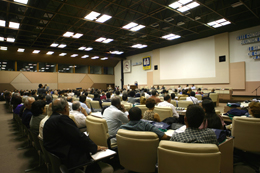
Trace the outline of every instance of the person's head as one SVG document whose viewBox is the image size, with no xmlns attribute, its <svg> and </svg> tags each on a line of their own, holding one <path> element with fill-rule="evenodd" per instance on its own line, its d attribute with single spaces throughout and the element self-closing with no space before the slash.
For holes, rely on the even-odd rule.
<svg viewBox="0 0 260 173">
<path fill-rule="evenodd" d="M 157 92 L 156 90 L 152 90 L 152 94 L 151 92 L 152 96 L 156 96 Z"/>
<path fill-rule="evenodd" d="M 192 104 L 187 107 L 186 116 L 184 118 L 185 123 L 187 127 L 196 128 L 198 128 L 202 123 L 204 119 L 205 114 L 203 108 L 198 105 L 197 105 Z"/>
<path fill-rule="evenodd" d="M 121 101 L 120 97 L 116 96 L 114 96 L 111 100 L 111 105 L 112 105 L 118 108 L 121 106 Z"/>
<path fill-rule="evenodd" d="M 33 115 L 34 116 L 38 116 L 46 112 L 45 106 L 46 104 L 46 102 L 42 100 L 37 101 L 33 102 L 31 107 L 31 111 Z"/>
<path fill-rule="evenodd" d="M 130 91 L 130 97 L 134 97 L 135 95 L 135 91 Z"/>
<path fill-rule="evenodd" d="M 85 96 L 87 97 L 88 96 L 88 92 L 85 92 Z"/>
<path fill-rule="evenodd" d="M 195 92 L 191 91 L 190 93 L 190 97 L 191 96 L 195 97 Z"/>
<path fill-rule="evenodd" d="M 129 114 L 128 117 L 130 121 L 140 121 L 138 120 L 142 119 L 142 113 L 141 109 L 137 107 L 134 107 L 129 110 Z"/>
<path fill-rule="evenodd" d="M 41 84 L 39 84 L 38 87 L 41 88 L 44 86 Z"/>
<path fill-rule="evenodd" d="M 111 97 L 111 96 L 110 92 L 107 92 L 106 95 L 107 99 Z"/>
<path fill-rule="evenodd" d="M 149 109 L 153 109 L 154 108 L 156 103 L 154 99 L 152 98 L 148 98 L 146 101 L 146 107 Z"/>
<path fill-rule="evenodd" d="M 74 110 L 75 110 L 79 111 L 81 106 L 81 105 L 79 101 L 75 101 L 74 103 L 73 101 L 72 108 Z"/>
<path fill-rule="evenodd" d="M 52 97 L 50 95 L 46 95 L 45 98 L 47 104 L 51 103 L 52 101 Z"/>
<path fill-rule="evenodd" d="M 171 98 L 168 94 L 164 96 L 164 101 L 170 102 L 171 100 Z"/>
<path fill-rule="evenodd" d="M 55 113 L 60 113 L 64 115 L 69 115 L 69 106 L 67 102 L 64 98 L 60 98 L 56 99 L 54 102 L 53 100 L 52 107 L 52 111 Z"/>
<path fill-rule="evenodd" d="M 198 88 L 197 91 L 200 92 L 201 90 L 201 88 Z"/>
<path fill-rule="evenodd" d="M 124 93 L 122 97 L 123 102 L 124 101 L 127 101 L 128 100 L 128 96 L 127 93 Z"/>
<path fill-rule="evenodd" d="M 171 93 L 171 99 L 173 99 L 174 101 L 175 97 L 175 93 Z"/>
<path fill-rule="evenodd" d="M 183 95 L 186 95 L 187 93 L 187 91 L 183 89 L 182 92 Z"/>
<path fill-rule="evenodd" d="M 72 96 L 68 96 L 67 99 L 68 102 L 73 102 L 73 100 Z"/>
<path fill-rule="evenodd" d="M 146 98 L 143 96 L 141 96 L 140 99 L 140 103 L 141 105 L 145 105 L 146 103 Z"/>
<path fill-rule="evenodd" d="M 194 87 L 194 84 L 192 84 L 192 87 Z"/>
<path fill-rule="evenodd" d="M 258 102 L 251 102 L 249 105 L 249 114 L 256 118 L 260 118 L 260 103 Z"/>
<path fill-rule="evenodd" d="M 34 97 L 26 97 L 24 104 L 24 105 L 27 109 L 31 110 L 32 103 L 36 100 L 35 99 Z"/>
<path fill-rule="evenodd" d="M 213 101 L 209 99 L 204 99 L 202 102 L 202 106 L 206 114 L 209 113 L 215 113 L 215 110 Z"/>
<path fill-rule="evenodd" d="M 214 93 L 215 91 L 215 89 L 212 89 L 211 92 Z"/>
<path fill-rule="evenodd" d="M 94 98 L 99 98 L 99 96 L 98 92 L 95 92 L 94 94 Z"/>
<path fill-rule="evenodd" d="M 86 96 L 83 95 L 79 97 L 79 101 L 83 103 L 86 101 Z"/>
<path fill-rule="evenodd" d="M 186 87 L 190 86 L 188 85 L 187 83 Z"/>
<path fill-rule="evenodd" d="M 120 95 L 120 91 L 118 89 L 115 93 L 116 95 Z"/>
</svg>

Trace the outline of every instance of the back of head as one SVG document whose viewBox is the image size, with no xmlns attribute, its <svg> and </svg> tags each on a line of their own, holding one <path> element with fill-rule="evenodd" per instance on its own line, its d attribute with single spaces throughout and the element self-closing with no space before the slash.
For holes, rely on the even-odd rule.
<svg viewBox="0 0 260 173">
<path fill-rule="evenodd" d="M 45 98 L 47 103 L 50 103 L 52 101 L 52 97 L 50 95 L 46 95 Z"/>
<path fill-rule="evenodd" d="M 115 93 L 116 95 L 120 95 L 120 91 L 118 89 Z"/>
<path fill-rule="evenodd" d="M 52 104 L 52 111 L 57 113 L 60 112 L 64 111 L 65 107 L 68 105 L 67 101 L 63 98 L 59 98 L 55 100 Z"/>
<path fill-rule="evenodd" d="M 86 101 L 86 96 L 83 95 L 79 97 L 79 101 L 83 103 Z"/>
<path fill-rule="evenodd" d="M 190 97 L 191 96 L 195 97 L 195 92 L 191 91 L 190 93 Z"/>
<path fill-rule="evenodd" d="M 94 94 L 94 98 L 99 98 L 99 96 L 98 92 L 95 92 Z"/>
<path fill-rule="evenodd" d="M 146 107 L 150 109 L 154 108 L 156 103 L 154 99 L 152 98 L 148 98 L 146 101 Z"/>
<path fill-rule="evenodd" d="M 87 97 L 88 96 L 88 92 L 85 92 L 85 96 Z"/>
<path fill-rule="evenodd" d="M 175 93 L 171 93 L 171 99 L 175 99 Z"/>
<path fill-rule="evenodd" d="M 157 91 L 156 90 L 152 90 L 152 94 L 151 92 L 152 96 L 156 96 Z"/>
<path fill-rule="evenodd" d="M 164 101 L 167 101 L 171 98 L 168 94 L 164 96 Z"/>
<path fill-rule="evenodd" d="M 73 110 L 78 110 L 79 109 L 81 105 L 80 102 L 76 101 L 77 102 L 73 102 L 72 107 Z"/>
<path fill-rule="evenodd" d="M 130 109 L 129 112 L 129 117 L 130 121 L 139 121 L 142 117 L 142 113 L 141 109 L 137 107 L 134 107 Z"/>
<path fill-rule="evenodd" d="M 115 106 L 116 107 L 120 106 L 121 102 L 121 101 L 120 97 L 116 96 L 114 96 L 111 100 L 111 105 Z"/>
<path fill-rule="evenodd" d="M 204 119 L 205 114 L 202 108 L 198 105 L 190 104 L 192 105 L 189 105 L 186 112 L 186 116 L 187 122 L 189 127 L 194 128 L 198 128 L 202 123 Z"/>
<path fill-rule="evenodd" d="M 106 95 L 107 98 L 110 98 L 111 96 L 110 92 L 107 92 Z"/>
<path fill-rule="evenodd" d="M 204 99 L 202 103 L 202 107 L 204 108 L 206 114 L 211 113 L 215 113 L 215 110 L 213 101 L 208 99 Z"/>
<path fill-rule="evenodd" d="M 46 102 L 42 100 L 38 100 L 40 101 L 36 101 L 32 103 L 31 111 L 33 115 L 34 116 L 38 116 L 43 113 L 43 110 L 46 104 Z"/>
<path fill-rule="evenodd" d="M 127 93 L 124 93 L 122 97 L 123 102 L 124 101 L 127 101 L 128 97 Z"/>
<path fill-rule="evenodd" d="M 130 97 L 134 97 L 135 95 L 135 91 L 130 91 Z"/>
<path fill-rule="evenodd" d="M 253 117 L 258 118 L 260 118 L 260 103 L 258 102 L 252 102 L 249 104 L 249 108 Z"/>
<path fill-rule="evenodd" d="M 67 99 L 68 102 L 73 102 L 73 100 L 71 96 L 68 96 Z"/>
<path fill-rule="evenodd" d="M 43 88 L 41 87 L 44 85 L 40 84 L 38 86 L 39 88 Z"/>
</svg>

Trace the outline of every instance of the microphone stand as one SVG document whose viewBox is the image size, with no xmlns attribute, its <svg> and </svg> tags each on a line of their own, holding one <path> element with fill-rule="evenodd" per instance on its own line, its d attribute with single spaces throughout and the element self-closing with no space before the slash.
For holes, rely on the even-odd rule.
<svg viewBox="0 0 260 173">
<path fill-rule="evenodd" d="M 257 98 L 257 91 L 260 86 L 258 86 L 255 90 L 251 91 L 253 92 L 251 93 L 256 92 L 256 100 Z"/>
</svg>

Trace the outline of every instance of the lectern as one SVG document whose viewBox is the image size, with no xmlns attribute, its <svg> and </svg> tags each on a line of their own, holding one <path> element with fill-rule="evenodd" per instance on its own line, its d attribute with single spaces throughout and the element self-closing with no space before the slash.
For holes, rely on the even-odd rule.
<svg viewBox="0 0 260 173">
<path fill-rule="evenodd" d="M 136 85 L 130 85 L 130 89 L 134 90 L 138 87 Z"/>
</svg>

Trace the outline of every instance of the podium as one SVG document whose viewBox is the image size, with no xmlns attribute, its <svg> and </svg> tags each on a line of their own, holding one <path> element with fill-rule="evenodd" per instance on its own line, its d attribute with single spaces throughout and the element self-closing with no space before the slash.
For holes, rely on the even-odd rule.
<svg viewBox="0 0 260 173">
<path fill-rule="evenodd" d="M 138 87 L 135 85 L 130 85 L 130 89 L 133 90 L 134 90 Z"/>
</svg>

